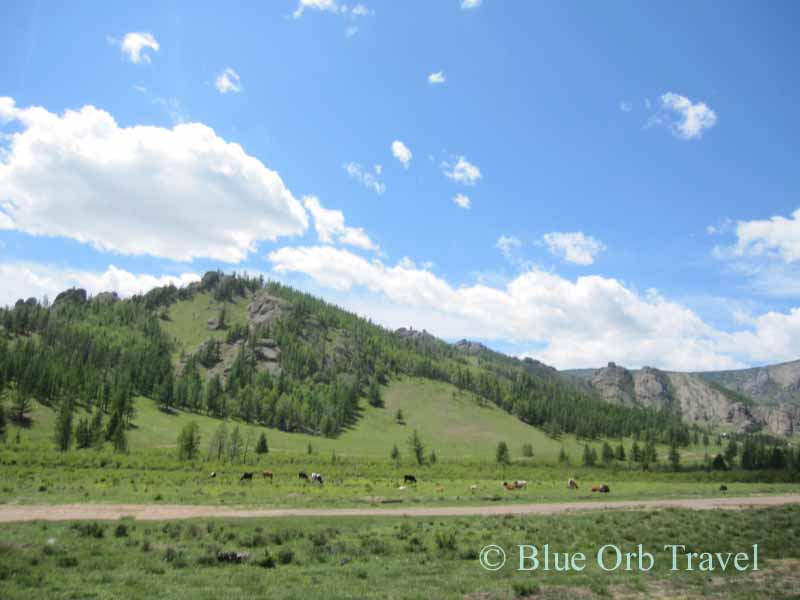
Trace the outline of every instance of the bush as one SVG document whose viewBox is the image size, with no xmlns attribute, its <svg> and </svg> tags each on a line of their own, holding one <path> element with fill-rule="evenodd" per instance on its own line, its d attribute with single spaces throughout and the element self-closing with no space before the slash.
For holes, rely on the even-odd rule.
<svg viewBox="0 0 800 600">
<path fill-rule="evenodd" d="M 534 453 L 532 444 L 527 443 L 522 445 L 522 455 L 525 457 L 533 457 Z"/>
<path fill-rule="evenodd" d="M 516 597 L 527 597 L 535 595 L 540 593 L 540 589 L 538 584 L 526 582 L 515 582 L 512 584 L 512 588 Z"/>
<path fill-rule="evenodd" d="M 293 562 L 294 558 L 294 552 L 289 548 L 281 548 L 278 552 L 277 557 L 279 563 L 283 565 L 287 565 Z"/>
<path fill-rule="evenodd" d="M 74 568 L 78 566 L 78 562 L 77 558 L 70 556 L 60 557 L 57 561 L 57 566 L 64 568 Z"/>
<path fill-rule="evenodd" d="M 276 564 L 274 558 L 270 554 L 268 550 L 265 550 L 265 555 L 263 559 L 259 560 L 256 564 L 261 567 L 270 569 L 275 568 Z"/>
<path fill-rule="evenodd" d="M 128 529 L 127 525 L 119 523 L 116 527 L 114 531 L 114 537 L 119 538 L 128 537 Z"/>
<path fill-rule="evenodd" d="M 438 530 L 435 535 L 434 538 L 435 543 L 438 548 L 443 551 L 454 551 L 456 548 L 456 535 L 454 531 L 450 530 Z"/>
<path fill-rule="evenodd" d="M 88 523 L 79 523 L 73 524 L 71 528 L 81 537 L 92 537 L 98 539 L 104 538 L 105 532 L 105 527 L 96 522 L 90 522 Z"/>
</svg>

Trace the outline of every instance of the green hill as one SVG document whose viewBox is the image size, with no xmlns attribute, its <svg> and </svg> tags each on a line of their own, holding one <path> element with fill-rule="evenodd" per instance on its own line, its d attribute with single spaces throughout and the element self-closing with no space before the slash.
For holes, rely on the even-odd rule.
<svg viewBox="0 0 800 600">
<path fill-rule="evenodd" d="M 523 443 L 533 445 L 538 456 L 554 460 L 563 444 L 573 457 L 579 450 L 575 437 L 590 440 L 632 437 L 688 446 L 691 432 L 676 413 L 607 405 L 587 387 L 538 362 L 508 357 L 467 341 L 450 345 L 424 332 L 408 329 L 390 331 L 316 298 L 281 285 L 245 276 L 208 272 L 201 282 L 179 289 L 170 285 L 124 301 L 107 294 L 89 299 L 82 290 L 67 290 L 48 307 L 30 299 L 0 312 L 0 386 L 6 389 L 8 411 L 16 397 L 34 398 L 40 407 L 34 412 L 28 437 L 52 441 L 58 415 L 92 432 L 83 438 L 99 438 L 119 447 L 171 448 L 185 422 L 195 420 L 206 440 L 224 419 L 236 421 L 247 430 L 266 429 L 273 449 L 300 452 L 310 444 L 322 450 L 384 457 L 392 445 L 404 446 L 410 432 L 416 429 L 438 456 L 491 456 L 499 440 L 506 441 L 517 456 Z M 397 408 L 404 412 L 405 426 L 396 421 Z"/>
</svg>

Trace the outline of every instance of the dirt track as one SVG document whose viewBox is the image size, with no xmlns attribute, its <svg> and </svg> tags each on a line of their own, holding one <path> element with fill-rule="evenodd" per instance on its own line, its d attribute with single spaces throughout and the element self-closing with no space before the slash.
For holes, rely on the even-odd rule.
<svg viewBox="0 0 800 600">
<path fill-rule="evenodd" d="M 393 517 L 411 516 L 428 517 L 453 516 L 476 516 L 538 514 L 555 514 L 569 512 L 616 509 L 644 509 L 681 508 L 698 510 L 721 509 L 738 509 L 789 504 L 800 504 L 800 493 L 790 495 L 663 500 L 574 502 L 562 503 L 446 507 L 372 508 L 266 509 L 235 507 L 184 505 L 87 504 L 50 505 L 0 505 L 0 523 L 43 520 L 50 521 L 81 520 L 114 520 L 124 517 L 132 517 L 138 520 L 165 520 L 199 518 L 247 518 L 376 516 Z"/>
</svg>

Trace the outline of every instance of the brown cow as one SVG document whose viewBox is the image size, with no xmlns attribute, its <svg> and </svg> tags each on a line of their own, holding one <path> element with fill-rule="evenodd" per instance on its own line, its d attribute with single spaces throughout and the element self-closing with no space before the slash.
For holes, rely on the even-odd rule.
<svg viewBox="0 0 800 600">
<path fill-rule="evenodd" d="M 572 490 L 573 489 L 577 490 L 578 489 L 578 484 L 576 480 L 572 478 L 571 477 L 568 481 L 568 489 Z"/>
<path fill-rule="evenodd" d="M 524 482 L 518 481 L 514 481 L 516 482 L 503 482 L 503 485 L 505 489 L 511 491 L 523 488 L 525 486 L 523 485 L 519 485 Z"/>
<path fill-rule="evenodd" d="M 270 470 L 264 470 L 262 474 L 264 479 L 270 479 L 271 483 L 273 480 L 273 472 Z"/>
</svg>

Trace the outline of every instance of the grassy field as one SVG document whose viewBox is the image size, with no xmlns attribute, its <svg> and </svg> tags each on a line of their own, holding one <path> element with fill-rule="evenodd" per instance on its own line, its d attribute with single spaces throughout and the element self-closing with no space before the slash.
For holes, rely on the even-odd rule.
<svg viewBox="0 0 800 600">
<path fill-rule="evenodd" d="M 522 459 L 522 444 L 531 444 L 534 452 L 533 464 L 556 464 L 562 446 L 574 464 L 580 464 L 584 441 L 579 441 L 572 435 L 562 435 L 557 440 L 490 404 L 480 405 L 467 393 L 458 394 L 456 388 L 449 384 L 414 378 L 403 378 L 392 382 L 384 391 L 385 408 L 374 408 L 363 401 L 362 416 L 354 426 L 335 439 L 298 433 L 289 433 L 239 422 L 243 435 L 267 433 L 271 452 L 279 454 L 306 454 L 310 443 L 315 453 L 329 458 L 334 451 L 337 455 L 377 459 L 388 458 L 393 445 L 397 445 L 402 454 L 408 454 L 407 440 L 413 429 L 418 431 L 428 451 L 433 449 L 440 459 L 494 460 L 497 442 L 502 440 L 508 444 L 513 459 Z M 157 448 L 174 448 L 179 431 L 188 421 L 195 421 L 200 427 L 203 451 L 221 421 L 204 415 L 176 411 L 172 414 L 163 413 L 150 399 L 138 398 L 136 404 L 135 429 L 129 432 L 129 445 L 132 451 Z M 33 426 L 19 431 L 23 443 L 34 446 L 51 446 L 55 416 L 50 408 L 37 404 L 32 415 Z M 712 443 L 707 449 L 700 445 L 681 449 L 683 464 L 701 463 L 706 449 L 711 456 L 722 450 Z M 405 424 L 399 424 L 394 420 L 397 409 L 403 410 Z M 666 461 L 668 447 L 658 446 L 661 461 Z M 629 454 L 633 440 L 627 439 L 622 441 Z M 7 438 L 14 439 L 18 429 L 12 426 Z M 600 452 L 602 440 L 589 443 Z M 620 440 L 608 440 L 615 448 Z M 229 421 L 229 428 L 237 424 Z M 406 463 L 411 464 L 407 455 Z"/>
<path fill-rule="evenodd" d="M 796 598 L 800 560 L 800 506 L 753 510 L 701 512 L 670 510 L 643 513 L 618 511 L 565 517 L 419 518 L 380 519 L 372 518 L 268 520 L 204 520 L 166 523 L 124 520 L 114 523 L 33 523 L 0 525 L 0 597 L 10 599 L 47 598 L 272 598 L 465 598 L 488 600 L 535 596 L 547 598 L 624 596 L 629 598 L 680 597 L 752 598 Z M 759 571 L 670 571 L 672 557 L 662 548 L 666 544 L 683 544 L 692 552 L 752 552 L 752 544 L 759 544 Z M 583 552 L 587 557 L 585 571 L 517 571 L 516 547 L 521 544 L 545 545 L 558 552 Z M 653 570 L 601 572 L 595 558 L 600 547 L 614 543 L 623 552 L 635 551 L 638 543 L 655 556 Z M 479 566 L 479 551 L 489 543 L 503 546 L 511 558 L 502 569 L 491 573 Z M 238 565 L 219 561 L 220 552 L 247 552 L 248 559 Z M 604 556 L 612 564 L 609 551 Z"/>
</svg>

